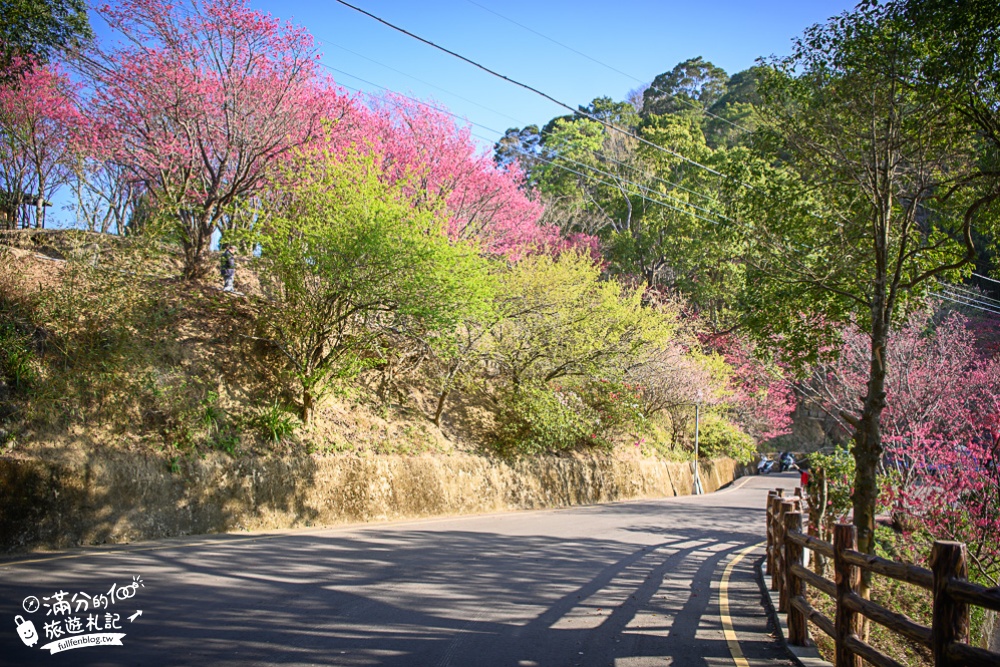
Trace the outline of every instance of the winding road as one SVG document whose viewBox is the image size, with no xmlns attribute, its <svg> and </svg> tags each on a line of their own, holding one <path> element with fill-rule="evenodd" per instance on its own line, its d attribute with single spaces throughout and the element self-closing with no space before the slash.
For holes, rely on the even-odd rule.
<svg viewBox="0 0 1000 667">
<path fill-rule="evenodd" d="M 708 495 L 569 508 L 258 534 L 222 535 L 28 555 L 0 562 L 0 665 L 385 665 L 406 667 L 734 666 L 792 665 L 768 625 L 752 566 L 762 554 L 766 489 L 797 484 L 797 477 L 787 474 L 740 479 L 732 488 Z M 68 646 L 87 634 L 110 636 L 116 644 Z M 29 621 L 40 638 L 29 648 L 18 635 Z"/>
</svg>

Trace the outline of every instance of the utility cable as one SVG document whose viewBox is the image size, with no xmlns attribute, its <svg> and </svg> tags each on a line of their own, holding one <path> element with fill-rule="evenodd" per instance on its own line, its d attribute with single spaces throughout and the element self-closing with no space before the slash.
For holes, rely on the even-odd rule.
<svg viewBox="0 0 1000 667">
<path fill-rule="evenodd" d="M 1000 307 L 1000 300 L 987 296 L 973 290 L 960 286 L 947 283 L 939 280 L 938 283 L 942 288 L 947 289 L 978 300 L 992 302 L 993 305 Z"/>
<path fill-rule="evenodd" d="M 940 293 L 934 292 L 930 292 L 931 295 L 968 307 L 987 312 L 998 315 L 1000 315 L 1000 310 L 995 310 L 956 299 Z"/>
<path fill-rule="evenodd" d="M 641 84 L 645 84 L 645 81 L 628 73 L 618 69 L 536 30 L 472 0 L 465 1 L 519 27 L 605 68 Z M 751 130 L 727 119 L 712 113 L 687 98 L 669 93 L 649 83 L 649 88 L 673 99 L 682 101 L 704 114 L 726 123 L 745 132 L 750 132 Z"/>
<path fill-rule="evenodd" d="M 516 118 L 492 108 L 481 104 L 401 70 L 394 68 L 379 61 L 336 44 L 320 37 L 316 37 L 317 41 L 342 49 L 350 53 L 397 73 L 429 86 L 486 110 L 509 119 L 523 125 L 523 120 Z M 653 179 L 703 199 L 712 203 L 721 204 L 719 200 L 703 193 L 698 192 L 680 184 L 654 175 Z M 323 67 L 385 90 L 392 90 L 387 87 L 375 83 L 320 62 Z M 592 154 L 602 159 L 619 165 L 629 169 L 638 170 L 634 166 L 608 156 L 599 150 L 587 150 Z M 497 134 L 501 138 L 507 135 L 505 133 L 461 117 L 462 122 L 467 122 Z M 518 151 L 528 157 L 538 158 L 529 152 Z M 478 137 L 483 140 L 494 144 L 497 142 L 483 137 Z M 539 138 L 544 137 L 548 132 L 540 131 Z M 451 112 L 443 111 L 453 116 Z"/>
<path fill-rule="evenodd" d="M 974 273 L 970 274 L 977 277 L 991 282 L 1000 284 L 1000 280 L 996 280 L 980 274 L 972 272 Z"/>
<path fill-rule="evenodd" d="M 685 213 L 693 217 L 710 223 L 714 225 L 720 225 L 719 221 L 710 219 L 652 198 L 637 192 L 636 195 L 642 199 L 678 212 Z M 555 167 L 580 176 L 585 179 L 589 179 L 586 175 L 580 172 L 546 159 L 538 157 L 536 158 Z M 599 179 L 593 179 L 599 183 L 611 187 L 616 187 L 615 184 Z M 584 165 L 593 170 L 604 175 L 616 178 L 613 174 L 601 171 L 588 166 Z M 647 191 L 652 191 L 642 186 L 636 186 Z"/>
<path fill-rule="evenodd" d="M 946 287 L 939 285 L 939 293 L 942 292 L 947 295 L 956 299 L 959 299 L 970 305 L 978 305 L 983 307 L 996 309 L 1000 308 L 997 304 L 991 303 L 967 296 L 959 292 L 948 289 Z"/>
<path fill-rule="evenodd" d="M 345 75 L 372 86 L 394 93 L 419 105 L 439 112 L 494 133 L 499 131 L 487 126 L 460 118 L 455 114 L 447 110 L 392 90 L 389 88 L 323 63 L 319 63 L 327 69 Z M 715 213 L 663 193 L 657 193 L 648 187 L 620 178 L 616 175 L 568 158 L 563 158 L 609 178 L 618 179 L 627 184 L 643 190 L 663 196 L 700 211 L 710 214 Z M 714 225 L 720 225 L 720 221 L 707 218 L 687 210 L 676 207 L 660 200 L 649 197 L 637 191 L 636 195 L 647 201 L 710 223 Z M 555 162 L 516 148 L 515 151 L 538 160 L 587 179 L 587 175 L 579 171 L 566 167 Z M 611 187 L 617 187 L 614 183 L 598 179 L 594 179 L 601 184 Z M 363 92 L 356 88 L 344 86 L 358 92 Z M 485 141 L 490 141 L 478 135 L 474 135 Z M 731 222 L 735 222 L 723 216 L 719 216 Z"/>
<path fill-rule="evenodd" d="M 507 114 L 486 106 L 466 97 L 391 66 L 365 55 L 352 50 L 320 37 L 315 37 L 316 40 L 342 50 L 380 66 L 391 71 L 433 88 L 456 98 L 474 105 L 480 108 L 504 117 L 516 123 L 522 123 L 522 121 Z"/>
<path fill-rule="evenodd" d="M 409 31 L 361 8 L 342 0 L 335 0 L 340 4 L 369 17 L 378 22 L 388 27 L 456 58 L 492 75 L 524 89 L 534 93 L 571 112 L 585 117 L 623 135 L 628 136 L 650 146 L 656 150 L 672 155 L 686 162 L 720 177 L 725 178 L 724 174 L 677 152 L 649 141 L 587 112 L 561 101 L 539 89 L 511 78 L 487 67 L 469 58 Z M 751 185 L 740 182 L 741 187 L 753 189 Z"/>
<path fill-rule="evenodd" d="M 447 110 L 398 92 L 387 87 L 338 69 L 320 62 L 321 66 L 332 71 L 340 73 L 399 96 L 409 100 L 417 104 L 494 133 L 500 134 L 496 129 L 464 119 Z M 638 192 L 634 194 L 644 200 L 707 222 L 714 225 L 720 225 L 720 221 L 706 218 L 688 210 L 679 208 L 657 199 L 652 198 Z M 516 151 L 551 165 L 564 171 L 575 174 L 587 180 L 587 175 L 565 166 L 519 149 L 515 149 Z M 790 248 L 758 236 L 759 241 L 782 253 L 796 252 Z M 582 165 L 595 172 L 613 179 L 618 179 L 618 176 L 587 165 Z M 806 251 L 815 251 L 815 248 L 796 243 L 783 238 L 782 241 L 787 244 L 793 244 Z M 600 184 L 610 187 L 618 187 L 613 183 L 599 179 L 592 179 Z M 656 192 L 648 188 L 629 182 L 629 183 L 643 188 L 648 192 Z M 676 201 L 680 201 L 686 206 L 694 206 L 687 202 L 670 197 Z M 742 223 L 723 217 L 728 221 L 747 227 Z M 478 135 L 473 135 L 485 141 L 490 141 Z M 357 88 L 351 88 L 359 92 Z"/>
</svg>

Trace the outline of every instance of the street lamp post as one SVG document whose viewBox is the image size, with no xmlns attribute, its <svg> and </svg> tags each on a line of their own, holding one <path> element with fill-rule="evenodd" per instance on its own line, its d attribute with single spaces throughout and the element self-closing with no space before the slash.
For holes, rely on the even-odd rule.
<svg viewBox="0 0 1000 667">
<path fill-rule="evenodd" d="M 693 468 L 693 487 L 694 494 L 699 495 L 703 494 L 703 490 L 699 473 L 699 441 L 700 419 L 700 404 L 702 401 L 703 393 L 700 389 L 698 392 L 698 399 L 695 405 L 696 409 L 695 453 Z"/>
</svg>

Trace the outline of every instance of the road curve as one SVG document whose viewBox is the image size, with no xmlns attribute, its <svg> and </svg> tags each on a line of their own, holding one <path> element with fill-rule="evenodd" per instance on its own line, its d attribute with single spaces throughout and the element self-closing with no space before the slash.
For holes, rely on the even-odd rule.
<svg viewBox="0 0 1000 667">
<path fill-rule="evenodd" d="M 767 488 L 796 485 L 796 477 L 786 474 L 738 480 L 739 487 L 704 496 L 628 502 L 545 511 L 521 512 L 278 533 L 213 536 L 24 556 L 0 564 L 0 665 L 377 665 L 431 667 L 495 667 L 792 665 L 767 626 L 752 568 L 763 549 L 752 550 L 729 570 L 727 598 L 733 629 L 728 643 L 720 619 L 719 585 L 727 565 L 741 552 L 763 540 L 763 510 Z M 74 618 L 93 623 L 90 634 L 124 634 L 119 645 L 82 646 L 53 654 L 40 648 L 73 638 Z M 21 642 L 17 625 L 32 622 L 40 639 L 30 648 Z M 734 663 L 733 637 L 746 662 Z"/>
</svg>

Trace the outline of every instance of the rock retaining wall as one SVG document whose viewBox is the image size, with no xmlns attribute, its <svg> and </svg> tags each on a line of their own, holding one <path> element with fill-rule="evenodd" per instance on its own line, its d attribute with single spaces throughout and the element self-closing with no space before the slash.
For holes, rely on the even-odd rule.
<svg viewBox="0 0 1000 667">
<path fill-rule="evenodd" d="M 92 459 L 80 467 L 32 460 L 0 458 L 0 550 L 7 551 L 127 542 L 182 535 L 342 524 L 351 522 L 543 508 L 639 498 L 691 494 L 692 466 L 687 463 L 672 463 L 651 459 L 584 459 L 544 457 L 508 462 L 474 455 L 353 457 L 349 456 L 233 460 L 225 457 L 186 460 L 170 471 L 163 460 L 121 454 Z M 701 479 L 706 492 L 714 491 L 748 471 L 733 461 L 725 459 L 701 463 Z"/>
</svg>

